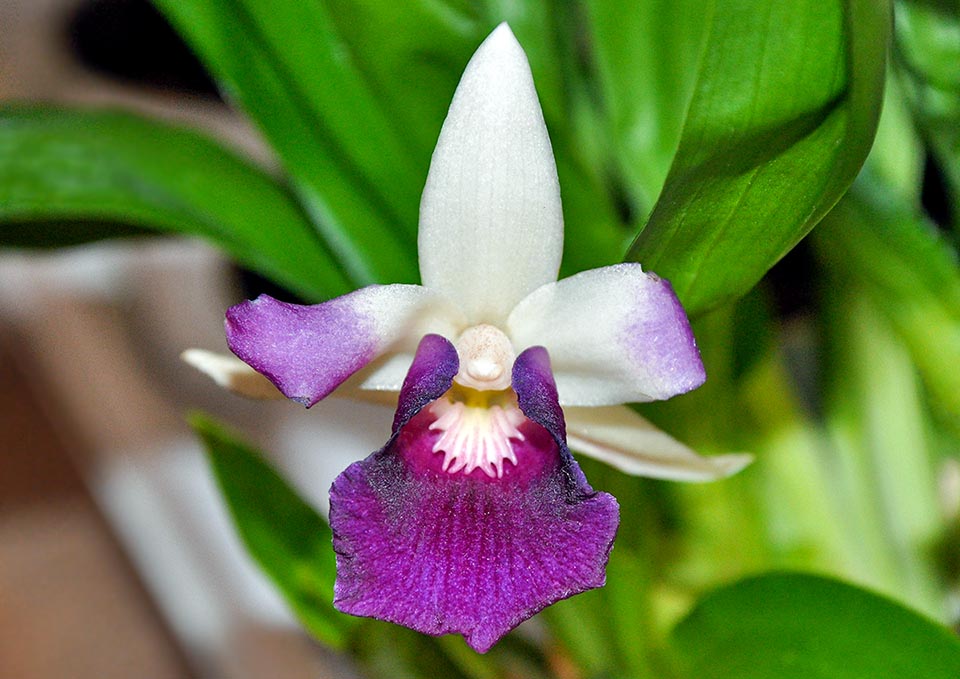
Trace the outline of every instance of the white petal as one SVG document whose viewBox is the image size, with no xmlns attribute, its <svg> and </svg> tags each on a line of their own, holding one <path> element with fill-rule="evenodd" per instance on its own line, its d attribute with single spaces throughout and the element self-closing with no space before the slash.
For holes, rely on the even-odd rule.
<svg viewBox="0 0 960 679">
<path fill-rule="evenodd" d="M 741 470 L 753 460 L 750 454 L 731 454 L 715 456 L 701 456 L 656 427 L 631 409 L 623 406 L 609 406 L 600 408 L 572 407 L 564 408 L 569 446 L 574 450 L 602 461 L 628 474 L 670 480 L 700 482 L 725 478 Z"/>
<path fill-rule="evenodd" d="M 286 398 L 269 380 L 232 354 L 224 354 L 197 348 L 190 348 L 181 353 L 181 359 L 209 377 L 220 387 L 244 397 L 261 400 L 278 400 Z M 348 380 L 330 396 L 396 407 L 397 394 L 381 391 L 370 391 L 359 387 Z"/>
<path fill-rule="evenodd" d="M 373 365 L 364 374 L 359 387 L 364 390 L 392 392 L 399 392 L 413 360 L 414 354 L 410 352 L 401 352 L 388 357 L 384 360 Z"/>
<path fill-rule="evenodd" d="M 445 293 L 462 307 L 470 323 L 501 324 L 517 302 L 542 284 L 556 280 L 562 253 L 563 227 L 558 178 L 551 147 L 526 56 L 507 25 L 502 23 L 481 45 L 469 63 L 457 89 L 435 149 L 420 208 L 419 257 L 422 284 Z"/>
<path fill-rule="evenodd" d="M 181 359 L 185 362 L 211 378 L 218 386 L 245 397 L 264 400 L 285 399 L 282 393 L 265 377 L 233 355 L 223 354 L 197 348 L 190 348 L 181 353 Z"/>
<path fill-rule="evenodd" d="M 639 264 L 622 264 L 584 272 L 558 282 L 544 285 L 520 302 L 508 318 L 507 331 L 519 351 L 529 346 L 544 346 L 549 352 L 561 404 L 598 406 L 665 399 L 691 390 L 703 384 L 705 374 L 690 326 L 682 307 L 668 282 L 652 274 L 644 273 Z"/>
<path fill-rule="evenodd" d="M 399 395 L 398 391 L 376 390 L 369 390 L 361 387 L 362 378 L 359 373 L 346 382 L 330 395 L 329 399 L 340 399 L 380 405 L 396 410 Z"/>
</svg>

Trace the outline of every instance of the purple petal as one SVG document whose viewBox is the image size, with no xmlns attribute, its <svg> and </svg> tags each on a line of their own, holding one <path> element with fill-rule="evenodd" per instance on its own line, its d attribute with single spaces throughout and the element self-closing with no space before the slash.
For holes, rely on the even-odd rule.
<svg viewBox="0 0 960 679">
<path fill-rule="evenodd" d="M 410 320 L 432 295 L 419 286 L 392 285 L 388 286 L 370 286 L 322 304 L 306 306 L 281 302 L 266 294 L 228 309 L 225 326 L 228 344 L 236 355 L 273 382 L 284 395 L 309 407 L 325 397 L 354 373 L 364 367 L 400 336 Z"/>
<path fill-rule="evenodd" d="M 444 472 L 441 466 L 443 455 L 432 452 L 439 433 L 429 428 L 436 418 L 429 407 L 407 421 L 384 449 L 351 466 L 332 484 L 330 517 L 338 568 L 334 605 L 343 612 L 393 621 L 430 635 L 461 633 L 473 648 L 484 653 L 504 634 L 549 604 L 605 583 L 604 571 L 618 524 L 618 506 L 613 497 L 590 488 L 562 441 L 562 419 L 543 349 L 522 354 L 521 368 L 514 374 L 525 412 L 549 425 L 551 432 L 530 418 L 520 425 L 523 441 L 512 440 L 517 465 L 507 465 L 501 478 L 490 478 L 478 469 L 469 474 Z M 436 382 L 448 382 L 450 366 L 443 350 L 417 364 L 422 376 L 431 362 L 445 375 Z M 409 382 L 422 385 L 421 377 Z"/>
<path fill-rule="evenodd" d="M 565 423 L 562 409 L 559 404 L 557 388 L 554 381 L 548 351 L 542 347 L 536 346 L 525 350 L 516 359 L 513 366 L 512 387 L 517 394 L 519 406 L 525 415 L 545 428 L 555 439 L 561 448 L 565 447 Z"/>
<path fill-rule="evenodd" d="M 526 416 L 546 429 L 555 440 L 565 470 L 570 480 L 586 492 L 594 493 L 582 471 L 570 452 L 566 441 L 566 426 L 564 413 L 558 402 L 558 391 L 553 376 L 550 358 L 546 349 L 539 346 L 527 348 L 518 356 L 514 364 L 512 378 L 513 389 L 517 394 L 519 406 Z M 599 493 L 611 499 L 616 507 L 616 500 L 611 496 Z"/>
<path fill-rule="evenodd" d="M 622 264 L 584 272 L 536 290 L 518 304 L 508 319 L 509 334 L 519 346 L 544 346 L 550 353 L 562 405 L 597 406 L 665 399 L 701 386 L 706 376 L 687 317 L 669 282 L 653 274 L 643 272 L 639 264 Z"/>
<path fill-rule="evenodd" d="M 418 346 L 416 354 L 401 388 L 392 430 L 394 435 L 413 417 L 424 407 L 441 396 L 451 387 L 453 380 L 459 369 L 459 359 L 455 347 L 445 337 L 430 334 L 423 337 Z"/>
</svg>

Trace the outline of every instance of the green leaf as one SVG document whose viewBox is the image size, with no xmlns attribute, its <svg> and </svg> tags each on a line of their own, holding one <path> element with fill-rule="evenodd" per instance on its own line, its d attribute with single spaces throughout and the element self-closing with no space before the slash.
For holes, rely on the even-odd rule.
<svg viewBox="0 0 960 679">
<path fill-rule="evenodd" d="M 383 184 L 380 189 L 395 195 L 401 187 L 408 195 L 387 197 L 397 202 L 397 209 L 406 216 L 405 230 L 415 229 L 419 199 L 437 137 L 463 68 L 488 31 L 474 7 L 444 0 L 428 2 L 376 3 L 347 0 L 325 0 L 304 11 L 303 18 L 323 27 L 323 36 L 350 57 L 324 64 L 316 46 L 304 45 L 299 50 L 319 68 L 330 68 L 329 77 L 335 82 L 317 82 L 316 71 L 309 71 L 308 64 L 290 63 L 290 69 L 302 69 L 316 110 L 332 109 L 346 118 L 345 125 L 332 130 L 338 139 L 351 146 L 365 171 L 385 182 L 400 179 L 401 183 Z M 372 114 L 388 122 L 378 134 L 394 139 L 391 143 L 402 148 L 406 156 L 395 163 L 369 135 L 369 127 L 350 113 L 350 104 L 372 107 Z M 331 86 L 337 83 L 348 84 L 355 92 L 345 99 L 342 90 Z M 315 42 L 319 37 L 300 30 L 305 42 Z M 281 8 L 282 15 L 291 11 Z"/>
<path fill-rule="evenodd" d="M 897 17 L 895 37 L 895 64 L 906 86 L 906 90 L 921 127 L 944 172 L 947 181 L 952 189 L 954 226 L 960 229 L 960 2 L 956 0 L 905 0 L 897 4 Z"/>
<path fill-rule="evenodd" d="M 633 209 L 645 217 L 653 206 L 662 188 L 677 147 L 684 118 L 697 74 L 698 59 L 711 17 L 701 0 L 647 0 L 643 2 L 623 2 L 619 0 L 598 0 L 584 4 L 589 20 L 590 42 L 605 125 L 611 137 L 610 150 L 626 180 Z"/>
<path fill-rule="evenodd" d="M 548 0 L 462 2 L 455 0 L 437 0 L 400 3 L 359 3 L 352 0 L 323 0 L 341 40 L 350 47 L 353 65 L 379 97 L 377 103 L 403 132 L 405 142 L 413 151 L 419 167 L 417 198 L 444 118 L 463 69 L 478 46 L 500 22 L 507 21 L 523 47 L 535 75 L 536 85 L 547 119 L 554 119 L 557 131 L 566 123 L 564 73 L 561 66 L 565 51 L 562 42 L 563 8 Z"/>
<path fill-rule="evenodd" d="M 955 430 L 960 431 L 960 314 L 960 271 L 955 252 L 931 224 L 918 216 L 910 204 L 898 199 L 897 194 L 866 172 L 813 236 L 819 256 L 842 278 L 861 287 L 892 324 L 910 352 L 936 402 L 948 416 Z"/>
<path fill-rule="evenodd" d="M 277 151 L 313 219 L 355 283 L 415 281 L 417 277 L 415 244 L 419 199 L 437 136 L 461 72 L 478 45 L 499 22 L 508 20 L 529 57 L 556 154 L 569 225 L 564 274 L 619 260 L 632 234 L 620 222 L 614 195 L 606 184 L 606 159 L 585 152 L 590 143 L 576 123 L 591 116 L 581 108 L 577 89 L 592 77 L 574 78 L 580 22 L 574 6 L 542 0 L 519 3 L 496 1 L 469 3 L 446 0 L 384 4 L 329 0 L 307 3 L 273 3 L 256 0 L 154 0 L 215 74 L 226 94 L 252 117 Z"/>
<path fill-rule="evenodd" d="M 329 526 L 255 451 L 234 437 L 218 424 L 204 415 L 196 414 L 190 417 L 190 423 L 205 445 L 214 474 L 228 505 L 235 525 L 248 551 L 276 585 L 299 619 L 317 639 L 335 648 L 343 648 L 347 643 L 352 629 L 359 623 L 359 619 L 339 613 L 332 605 L 336 568 Z"/>
<path fill-rule="evenodd" d="M 319 298 L 346 291 L 349 286 L 291 195 L 271 177 L 200 133 L 117 112 L 72 112 L 30 107 L 0 108 L 0 243 L 28 245 L 56 238 L 66 243 L 123 231 L 117 223 L 203 236 L 252 269 L 305 296 Z M 55 231 L 46 230 L 49 222 L 55 223 Z M 75 230 L 64 222 L 77 221 Z"/>
<path fill-rule="evenodd" d="M 416 164 L 415 182 L 407 182 L 411 204 L 417 203 L 440 128 L 463 69 L 476 49 L 498 23 L 507 21 L 528 57 L 553 144 L 564 201 L 564 215 L 568 225 L 563 268 L 564 275 L 620 260 L 631 233 L 622 226 L 605 175 L 605 158 L 593 156 L 586 150 L 590 145 L 586 130 L 577 123 L 592 124 L 581 91 L 592 79 L 592 73 L 583 73 L 577 58 L 582 17 L 573 3 L 557 3 L 547 0 L 460 2 L 449 0 L 384 4 L 354 2 L 350 0 L 325 0 L 340 39 L 351 48 L 352 62 L 378 96 L 375 102 L 402 131 L 412 162 Z M 382 155 L 375 155 L 370 161 L 384 163 Z M 410 214 L 410 224 L 416 224 L 416 213 Z M 331 98 L 340 94 L 331 89 Z"/>
<path fill-rule="evenodd" d="M 873 173 L 891 189 L 897 191 L 903 200 L 916 207 L 920 206 L 923 183 L 925 152 L 912 115 L 903 93 L 904 89 L 899 79 L 892 72 L 887 79 L 884 95 L 884 102 L 875 140 L 865 165 Z"/>
<path fill-rule="evenodd" d="M 670 280 L 690 313 L 697 314 L 744 293 L 829 210 L 851 183 L 869 150 L 876 127 L 882 95 L 886 46 L 890 27 L 890 3 L 876 0 L 803 0 L 778 4 L 757 0 L 717 0 L 709 5 L 712 17 L 691 102 L 675 158 L 662 193 L 648 223 L 631 248 L 628 256 Z"/>
<path fill-rule="evenodd" d="M 228 96 L 252 117 L 279 155 L 302 200 L 338 260 L 342 262 L 355 283 L 416 281 L 417 275 L 415 244 L 419 196 L 427 172 L 423 149 L 418 153 L 412 143 L 424 136 L 407 134 L 402 119 L 385 109 L 378 82 L 367 73 L 358 46 L 346 42 L 331 2 L 262 2 L 258 0 L 154 0 L 199 55 Z M 430 26 L 442 36 L 445 29 Z"/>
<path fill-rule="evenodd" d="M 948 630 L 887 599 L 836 580 L 805 574 L 776 573 L 747 579 L 710 594 L 675 628 L 672 639 L 686 677 L 698 679 L 953 679 L 960 676 L 960 642 Z"/>
</svg>

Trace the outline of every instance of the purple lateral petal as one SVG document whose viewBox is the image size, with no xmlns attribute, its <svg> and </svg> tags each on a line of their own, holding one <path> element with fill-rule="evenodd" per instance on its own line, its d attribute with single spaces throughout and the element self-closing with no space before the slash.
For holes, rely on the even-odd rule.
<svg viewBox="0 0 960 679">
<path fill-rule="evenodd" d="M 557 388 L 553 377 L 548 351 L 542 347 L 534 346 L 523 351 L 515 360 L 512 373 L 512 386 L 518 397 L 518 404 L 525 415 L 545 428 L 555 439 L 561 447 L 565 447 L 565 422 L 562 409 L 559 404 Z"/>
<path fill-rule="evenodd" d="M 430 635 L 460 633 L 473 648 L 484 653 L 504 634 L 549 604 L 604 583 L 606 565 L 618 523 L 618 507 L 614 498 L 589 487 L 562 442 L 562 420 L 545 356 L 535 351 L 520 376 L 521 400 L 528 415 L 544 422 L 552 431 L 528 418 L 520 426 L 524 441 L 512 441 L 517 465 L 507 464 L 502 478 L 492 478 L 475 469 L 469 474 L 443 472 L 441 454 L 432 452 L 439 433 L 429 428 L 436 418 L 428 407 L 407 421 L 384 449 L 351 466 L 332 484 L 330 517 L 338 568 L 334 605 L 343 612 L 393 621 Z M 448 378 L 450 366 L 440 350 L 433 362 Z M 422 374 L 429 373 L 427 360 L 419 364 Z"/>
<path fill-rule="evenodd" d="M 704 383 L 706 375 L 692 329 L 686 314 L 669 281 L 654 274 L 646 273 L 648 283 L 643 294 L 645 300 L 637 302 L 637 312 L 625 328 L 620 340 L 635 364 L 658 366 L 656 373 L 660 376 L 660 393 L 670 396 L 695 389 Z"/>
<path fill-rule="evenodd" d="M 508 320 L 510 335 L 519 346 L 543 345 L 549 351 L 561 403 L 567 405 L 597 406 L 665 399 L 701 386 L 706 376 L 688 319 L 669 282 L 653 274 L 642 271 L 640 265 L 628 263 L 587 271 L 536 290 L 518 304 Z"/>
<path fill-rule="evenodd" d="M 236 355 L 273 382 L 285 396 L 310 407 L 326 396 L 355 372 L 365 366 L 398 338 L 411 319 L 430 298 L 431 293 L 418 286 L 392 285 L 388 286 L 369 286 L 322 304 L 307 306 L 281 302 L 266 294 L 228 309 L 225 325 L 228 344 Z"/>
<path fill-rule="evenodd" d="M 392 430 L 394 435 L 413 417 L 424 407 L 441 396 L 451 387 L 453 380 L 459 369 L 459 359 L 455 346 L 442 336 L 430 334 L 423 337 L 419 344 L 413 361 L 408 371 L 400 392 Z"/>
<path fill-rule="evenodd" d="M 544 347 L 534 346 L 525 350 L 516 358 L 513 369 L 512 380 L 513 389 L 517 394 L 519 406 L 526 416 L 546 429 L 554 439 L 557 444 L 562 466 L 571 482 L 576 484 L 582 491 L 590 493 L 594 492 L 569 450 L 566 438 L 566 426 L 564 413 L 558 402 L 558 391 L 553 376 L 549 354 Z M 605 496 L 617 508 L 616 499 L 605 493 L 598 493 L 597 496 Z"/>
</svg>

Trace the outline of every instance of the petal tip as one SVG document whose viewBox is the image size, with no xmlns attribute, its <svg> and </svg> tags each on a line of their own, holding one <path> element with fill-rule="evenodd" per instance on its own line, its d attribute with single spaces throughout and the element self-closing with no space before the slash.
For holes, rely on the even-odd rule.
<svg viewBox="0 0 960 679">
<path fill-rule="evenodd" d="M 317 403 L 321 399 L 312 399 L 308 397 L 302 396 L 291 396 L 289 399 L 303 406 L 308 409 Z"/>
<path fill-rule="evenodd" d="M 526 63 L 526 58 L 521 45 L 507 22 L 505 21 L 498 24 L 478 48 L 474 58 L 487 56 L 490 53 L 495 52 L 504 53 L 508 51 L 518 52 Z"/>
<path fill-rule="evenodd" d="M 261 400 L 270 400 L 283 398 L 283 396 L 269 380 L 235 356 L 219 353 L 197 348 L 189 348 L 181 353 L 180 357 L 184 362 L 210 378 L 218 386 L 241 396 Z"/>
<path fill-rule="evenodd" d="M 545 285 L 530 294 L 515 307 L 508 319 L 511 337 L 521 344 L 543 344 L 550 352 L 561 402 L 565 405 L 588 405 L 597 406 L 666 399 L 695 389 L 706 381 L 706 373 L 686 314 L 667 280 L 642 270 L 639 264 L 627 263 L 582 272 L 558 282 Z"/>
<path fill-rule="evenodd" d="M 179 357 L 184 362 L 202 372 L 206 372 L 203 367 L 206 358 L 213 354 L 211 352 L 197 348 L 188 348 L 180 353 Z"/>
<path fill-rule="evenodd" d="M 228 308 L 225 314 L 225 326 L 229 329 L 238 324 L 243 322 L 244 315 L 249 311 L 265 304 L 276 303 L 283 304 L 267 294 L 262 294 L 252 300 L 245 300 Z"/>
<path fill-rule="evenodd" d="M 323 399 L 355 373 L 387 350 L 391 343 L 402 337 L 423 307 L 430 294 L 418 286 L 369 286 L 321 304 L 305 306 L 277 300 L 267 295 L 233 306 L 227 311 L 225 325 L 228 346 L 234 354 L 268 379 L 286 396 L 309 407 Z"/>
<path fill-rule="evenodd" d="M 723 455 L 712 458 L 719 473 L 718 478 L 726 478 L 735 475 L 754 462 L 755 458 L 752 454 L 746 453 L 735 453 L 731 454 Z"/>
</svg>

